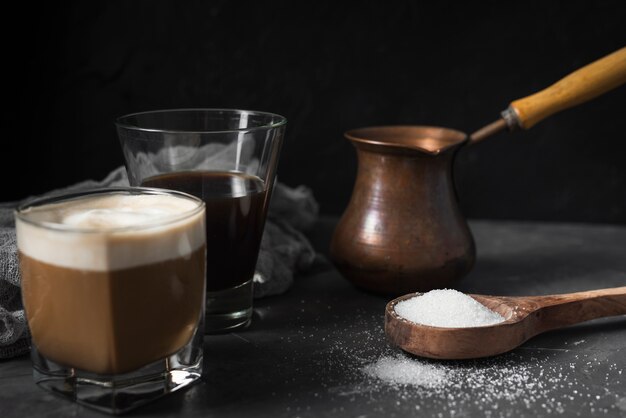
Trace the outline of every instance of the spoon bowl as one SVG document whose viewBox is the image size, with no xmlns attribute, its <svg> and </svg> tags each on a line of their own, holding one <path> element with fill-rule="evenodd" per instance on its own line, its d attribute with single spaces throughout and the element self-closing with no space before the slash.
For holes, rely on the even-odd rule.
<svg viewBox="0 0 626 418">
<path fill-rule="evenodd" d="M 626 314 L 626 287 L 613 288 L 566 294 L 542 296 L 526 296 L 518 297 L 469 294 L 474 299 L 488 308 L 504 317 L 505 321 L 492 325 L 476 327 L 448 328 L 423 325 L 407 320 L 396 313 L 395 307 L 398 302 L 419 296 L 423 293 L 408 294 L 392 300 L 387 304 L 385 312 L 385 334 L 391 343 L 405 351 L 418 356 L 436 359 L 466 359 L 488 357 L 504 353 L 514 349 L 536 335 L 551 330 L 598 318 Z"/>
</svg>

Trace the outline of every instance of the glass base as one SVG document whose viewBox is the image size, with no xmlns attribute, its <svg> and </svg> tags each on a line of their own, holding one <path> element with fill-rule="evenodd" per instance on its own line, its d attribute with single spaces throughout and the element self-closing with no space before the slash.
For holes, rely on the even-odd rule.
<svg viewBox="0 0 626 418">
<path fill-rule="evenodd" d="M 213 334 L 227 332 L 246 327 L 250 324 L 253 311 L 253 279 L 233 288 L 217 291 L 207 291 L 206 298 L 205 334 Z"/>
<path fill-rule="evenodd" d="M 198 345 L 198 336 L 202 342 L 201 333 L 197 333 L 190 342 L 175 354 L 130 373 L 114 375 L 100 375 L 63 366 L 45 358 L 33 345 L 31 349 L 34 370 L 33 374 L 36 384 L 46 390 L 91 408 L 111 414 L 122 414 L 187 386 L 201 378 L 203 358 L 202 344 Z"/>
</svg>

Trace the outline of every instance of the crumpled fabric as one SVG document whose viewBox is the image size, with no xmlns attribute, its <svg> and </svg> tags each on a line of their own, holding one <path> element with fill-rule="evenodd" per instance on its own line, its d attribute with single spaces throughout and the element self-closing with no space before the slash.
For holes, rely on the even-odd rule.
<svg viewBox="0 0 626 418">
<path fill-rule="evenodd" d="M 310 188 L 303 186 L 291 188 L 277 181 L 274 188 L 260 250 L 254 281 L 254 298 L 260 298 L 283 293 L 292 285 L 295 274 L 304 272 L 312 266 L 316 258 L 316 252 L 304 234 L 307 229 L 311 227 L 318 217 L 319 207 Z M 10 358 L 29 352 L 30 336 L 21 299 L 19 266 L 15 233 L 14 208 L 32 198 L 17 202 L 0 203 L 0 359 Z M 114 170 L 102 181 L 87 180 L 68 187 L 47 192 L 44 196 L 49 196 L 94 188 L 125 186 L 129 185 L 125 167 L 121 166 Z"/>
</svg>

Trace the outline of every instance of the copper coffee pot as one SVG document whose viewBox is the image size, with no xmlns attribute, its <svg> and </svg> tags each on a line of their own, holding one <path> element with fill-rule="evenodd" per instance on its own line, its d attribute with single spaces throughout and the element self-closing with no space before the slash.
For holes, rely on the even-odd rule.
<svg viewBox="0 0 626 418">
<path fill-rule="evenodd" d="M 478 142 L 504 129 L 529 128 L 551 115 L 594 98 L 626 82 L 626 47 L 615 52 L 572 73 L 551 86 L 535 94 L 512 102 L 499 119 L 470 135 L 448 128 L 425 126 L 393 126 L 369 127 L 347 131 L 345 136 L 355 146 L 358 159 L 358 172 L 350 201 L 334 232 L 330 249 L 331 258 L 341 273 L 355 285 L 374 292 L 391 295 L 449 287 L 472 269 L 475 261 L 475 244 L 465 219 L 458 206 L 452 175 L 454 156 L 463 145 Z"/>
</svg>

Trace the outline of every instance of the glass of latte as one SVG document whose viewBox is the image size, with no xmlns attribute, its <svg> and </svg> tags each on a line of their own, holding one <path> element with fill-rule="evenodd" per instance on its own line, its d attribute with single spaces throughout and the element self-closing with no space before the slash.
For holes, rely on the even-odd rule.
<svg viewBox="0 0 626 418">
<path fill-rule="evenodd" d="M 21 206 L 15 212 L 23 301 L 32 339 L 31 353 L 36 384 L 90 407 L 111 413 L 121 413 L 188 385 L 200 378 L 202 371 L 202 346 L 204 331 L 206 249 L 205 228 L 205 206 L 203 201 L 186 193 L 146 188 L 108 188 L 35 200 Z"/>
</svg>

